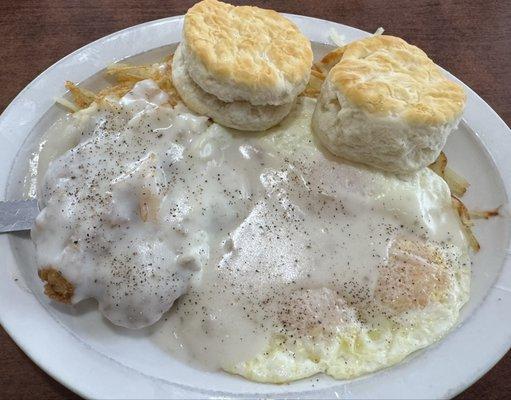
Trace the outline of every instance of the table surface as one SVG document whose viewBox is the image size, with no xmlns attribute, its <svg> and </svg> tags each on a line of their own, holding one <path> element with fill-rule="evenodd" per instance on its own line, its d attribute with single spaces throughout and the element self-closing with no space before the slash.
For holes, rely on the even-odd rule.
<svg viewBox="0 0 511 400">
<path fill-rule="evenodd" d="M 510 125 L 511 121 L 511 93 L 509 86 L 511 67 L 511 1 L 427 1 L 403 0 L 399 1 L 375 0 L 255 1 L 248 3 L 285 12 L 305 15 L 331 20 L 368 31 L 375 31 L 380 25 L 386 29 L 386 33 L 402 37 L 426 51 L 431 58 L 470 86 Z M 195 1 L 101 0 L 91 1 L 69 0 L 0 0 L 0 7 L 0 58 L 2 62 L 0 69 L 0 110 L 4 109 L 15 96 L 34 78 L 52 64 L 76 49 L 110 33 L 140 23 L 169 16 L 184 14 Z M 78 397 L 44 373 L 19 349 L 0 327 L 0 398 L 29 398 L 35 395 L 47 399 L 77 399 Z M 511 351 L 489 372 L 475 384 L 456 398 L 461 400 L 477 398 L 496 399 L 511 398 Z M 236 4 L 248 2 L 231 1 Z"/>
</svg>

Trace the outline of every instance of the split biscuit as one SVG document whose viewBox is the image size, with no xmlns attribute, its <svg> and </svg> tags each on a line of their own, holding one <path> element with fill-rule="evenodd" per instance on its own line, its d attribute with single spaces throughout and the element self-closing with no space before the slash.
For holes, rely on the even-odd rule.
<svg viewBox="0 0 511 400">
<path fill-rule="evenodd" d="M 218 123 L 241 130 L 263 130 L 275 125 L 288 114 L 297 97 L 304 89 L 309 81 L 313 55 L 310 42 L 293 23 L 275 11 L 246 6 L 237 7 L 214 0 L 204 0 L 190 8 L 185 17 L 182 40 L 173 62 L 173 77 L 176 88 L 186 105 L 194 111 L 210 116 Z"/>
</svg>

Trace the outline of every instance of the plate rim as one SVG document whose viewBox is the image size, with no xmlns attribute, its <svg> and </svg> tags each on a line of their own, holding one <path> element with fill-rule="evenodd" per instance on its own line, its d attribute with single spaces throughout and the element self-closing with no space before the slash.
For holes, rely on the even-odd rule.
<svg viewBox="0 0 511 400">
<path fill-rule="evenodd" d="M 8 115 L 16 108 L 30 90 L 60 65 L 106 42 L 114 40 L 127 33 L 132 33 L 148 27 L 156 27 L 161 24 L 180 24 L 185 16 L 179 15 L 146 22 L 141 24 L 129 27 L 98 39 L 76 50 L 54 63 L 35 78 L 13 99 L 0 116 L 0 126 L 4 125 Z M 49 363 L 43 352 L 38 351 L 37 347 L 19 332 L 19 327 L 6 317 L 5 307 L 0 306 L 0 322 L 8 334 L 14 341 L 36 364 L 53 378 L 74 392 L 84 397 L 97 397 L 98 393 L 85 390 L 74 382 L 77 378 L 66 376 L 53 363 Z M 511 306 L 511 289 L 505 285 L 501 285 L 505 271 L 511 276 L 511 262 L 508 248 L 506 259 L 496 283 L 490 290 L 483 301 L 460 327 L 455 328 L 455 332 L 459 333 L 462 329 L 466 329 L 481 312 L 490 304 L 491 296 L 500 290 L 506 294 L 507 301 Z M 443 397 L 456 395 L 478 379 L 495 365 L 511 346 L 511 324 L 509 324 L 507 339 L 501 343 L 501 347 L 496 351 L 501 356 L 489 357 L 490 361 L 473 373 L 466 381 L 444 393 Z M 304 30 L 304 25 L 312 25 L 313 29 L 326 24 L 332 27 L 353 32 L 353 35 L 364 36 L 369 33 L 336 22 L 294 14 L 283 14 L 289 17 Z M 497 113 L 479 96 L 466 85 L 453 76 L 448 74 L 465 87 L 471 99 L 476 102 L 475 107 L 483 107 L 485 112 L 490 112 L 492 120 L 500 125 L 499 129 L 511 136 L 511 131 Z M 289 395 L 318 396 L 337 393 L 330 388 L 313 391 L 289 392 Z M 509 199 L 511 191 L 511 172 L 503 177 L 501 168 L 497 168 Z M 186 388 L 177 388 L 171 395 L 182 395 L 195 396 L 208 393 L 188 392 Z M 0 242 L 0 250 L 5 245 L 10 246 L 7 242 L 7 235 L 3 235 Z M 73 335 L 54 318 L 50 316 L 59 329 L 64 328 L 65 333 Z M 489 151 L 494 163 L 500 167 L 502 161 L 493 158 L 493 152 Z M 4 182 L 0 182 L 0 188 L 6 187 L 6 178 L 10 173 L 9 167 Z M 265 398 L 269 395 L 282 396 L 284 393 L 265 393 Z M 87 344 L 76 338 L 80 344 L 88 348 Z M 98 395 L 108 397 L 108 390 Z M 479 125 L 471 120 L 468 126 Z M 106 356 L 98 353 L 101 359 L 100 364 Z M 31 127 L 27 127 L 25 133 L 30 132 Z M 115 360 L 110 360 L 121 366 L 123 365 Z M 142 379 L 150 378 L 154 381 L 155 377 L 146 377 Z M 216 394 L 220 392 L 216 391 L 209 394 Z M 35 297 L 30 291 L 29 296 Z M 499 296 L 505 296 L 500 291 Z M 472 119 L 467 116 L 467 121 Z M 141 374 L 139 370 L 134 372 Z"/>
</svg>

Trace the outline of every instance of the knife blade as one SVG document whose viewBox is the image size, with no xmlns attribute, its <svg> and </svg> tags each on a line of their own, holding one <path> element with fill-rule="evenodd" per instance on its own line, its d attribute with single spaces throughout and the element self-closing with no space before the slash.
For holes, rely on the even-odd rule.
<svg viewBox="0 0 511 400">
<path fill-rule="evenodd" d="M 6 233 L 27 230 L 31 229 L 34 223 L 35 219 L 39 212 L 38 204 L 36 199 L 29 200 L 9 201 L 0 201 L 0 233 Z"/>
</svg>

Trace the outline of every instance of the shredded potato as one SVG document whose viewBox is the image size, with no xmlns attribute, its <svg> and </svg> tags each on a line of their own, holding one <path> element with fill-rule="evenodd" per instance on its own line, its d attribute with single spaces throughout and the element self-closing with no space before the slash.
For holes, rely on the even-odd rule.
<svg viewBox="0 0 511 400">
<path fill-rule="evenodd" d="M 55 102 L 58 104 L 62 105 L 64 107 L 69 109 L 70 111 L 75 112 L 80 110 L 81 109 L 77 107 L 77 105 L 66 99 L 62 98 L 55 98 Z"/>
<path fill-rule="evenodd" d="M 468 181 L 448 167 L 448 160 L 444 152 L 441 152 L 436 161 L 428 167 L 445 180 L 451 191 L 451 196 L 453 200 L 453 206 L 457 211 L 461 222 L 464 228 L 465 234 L 472 250 L 476 252 L 480 250 L 480 245 L 472 231 L 474 224 L 473 219 L 488 219 L 499 215 L 500 207 L 492 210 L 482 211 L 470 211 L 463 203 L 460 199 L 466 192 L 469 186 Z"/>
<path fill-rule="evenodd" d="M 379 27 L 374 33 L 373 36 L 378 36 L 383 34 L 385 30 L 384 29 L 383 27 Z"/>
<path fill-rule="evenodd" d="M 474 222 L 471 220 L 469 211 L 466 207 L 461 201 L 461 200 L 454 196 L 452 196 L 453 206 L 457 211 L 464 230 L 465 235 L 468 241 L 470 246 L 474 252 L 478 252 L 480 249 L 480 245 L 472 231 L 472 227 L 474 226 Z"/>
<path fill-rule="evenodd" d="M 302 93 L 302 95 L 307 97 L 318 98 L 322 84 L 331 68 L 341 59 L 344 51 L 344 47 L 340 47 L 326 54 L 318 63 L 314 63 L 311 68 L 311 77 L 305 89 Z"/>
<path fill-rule="evenodd" d="M 309 97 L 316 98 L 319 96 L 320 90 L 324 80 L 324 77 L 320 71 L 317 71 L 313 69 L 311 71 L 311 77 L 305 89 L 302 93 L 303 96 Z"/>
<path fill-rule="evenodd" d="M 74 102 L 79 109 L 88 108 L 96 99 L 96 94 L 84 88 L 80 88 L 72 82 L 68 81 L 65 84 L 65 86 L 71 93 Z"/>
<path fill-rule="evenodd" d="M 333 50 L 325 55 L 319 62 L 315 65 L 318 70 L 322 72 L 325 77 L 328 73 L 343 57 L 346 46 L 344 46 Z"/>
<path fill-rule="evenodd" d="M 96 93 L 84 88 L 78 86 L 72 82 L 66 82 L 66 87 L 71 93 L 74 102 L 80 110 L 89 106 L 94 102 L 99 102 L 107 97 L 112 96 L 120 98 L 130 91 L 137 82 L 147 79 L 152 79 L 157 83 L 161 90 L 165 91 L 169 96 L 169 104 L 173 106 L 177 104 L 179 100 L 179 96 L 172 83 L 171 72 L 172 56 L 170 56 L 162 62 L 150 65 L 134 66 L 121 63 L 111 65 L 106 70 L 106 75 L 114 79 L 116 83 Z"/>
<path fill-rule="evenodd" d="M 444 176 L 448 161 L 446 156 L 444 152 L 441 152 L 439 156 L 435 162 L 429 165 L 430 170 L 431 169 L 437 174 L 442 177 Z"/>
<path fill-rule="evenodd" d="M 483 211 L 469 210 L 469 215 L 471 219 L 489 219 L 489 218 L 501 215 L 500 210 L 502 206 L 500 206 L 495 209 L 486 211 Z"/>
<path fill-rule="evenodd" d="M 470 185 L 467 180 L 459 175 L 453 170 L 449 168 L 446 168 L 443 178 L 447 183 L 454 194 L 458 196 L 463 196 L 467 190 Z"/>
<path fill-rule="evenodd" d="M 447 166 L 448 161 L 445 153 L 441 152 L 439 156 L 435 162 L 429 165 L 429 168 L 444 179 L 448 185 L 451 191 L 455 196 L 459 197 L 463 196 L 466 192 L 469 186 L 469 184 L 467 180 L 459 175 Z"/>
<path fill-rule="evenodd" d="M 457 211 L 461 222 L 464 228 L 465 235 L 468 241 L 470 246 L 474 252 L 478 252 L 480 249 L 480 245 L 475 236 L 472 230 L 474 223 L 473 219 L 488 219 L 500 215 L 500 207 L 492 210 L 482 211 L 470 211 L 459 198 L 464 195 L 469 185 L 469 184 L 465 179 L 457 174 L 447 166 L 448 161 L 446 155 L 442 152 L 435 162 L 429 166 L 433 171 L 443 178 L 451 189 L 451 195 L 454 207 Z"/>
<path fill-rule="evenodd" d="M 346 39 L 345 35 L 339 33 L 336 29 L 332 28 L 329 31 L 329 37 L 332 42 L 337 46 L 340 47 L 346 44 Z"/>
</svg>

